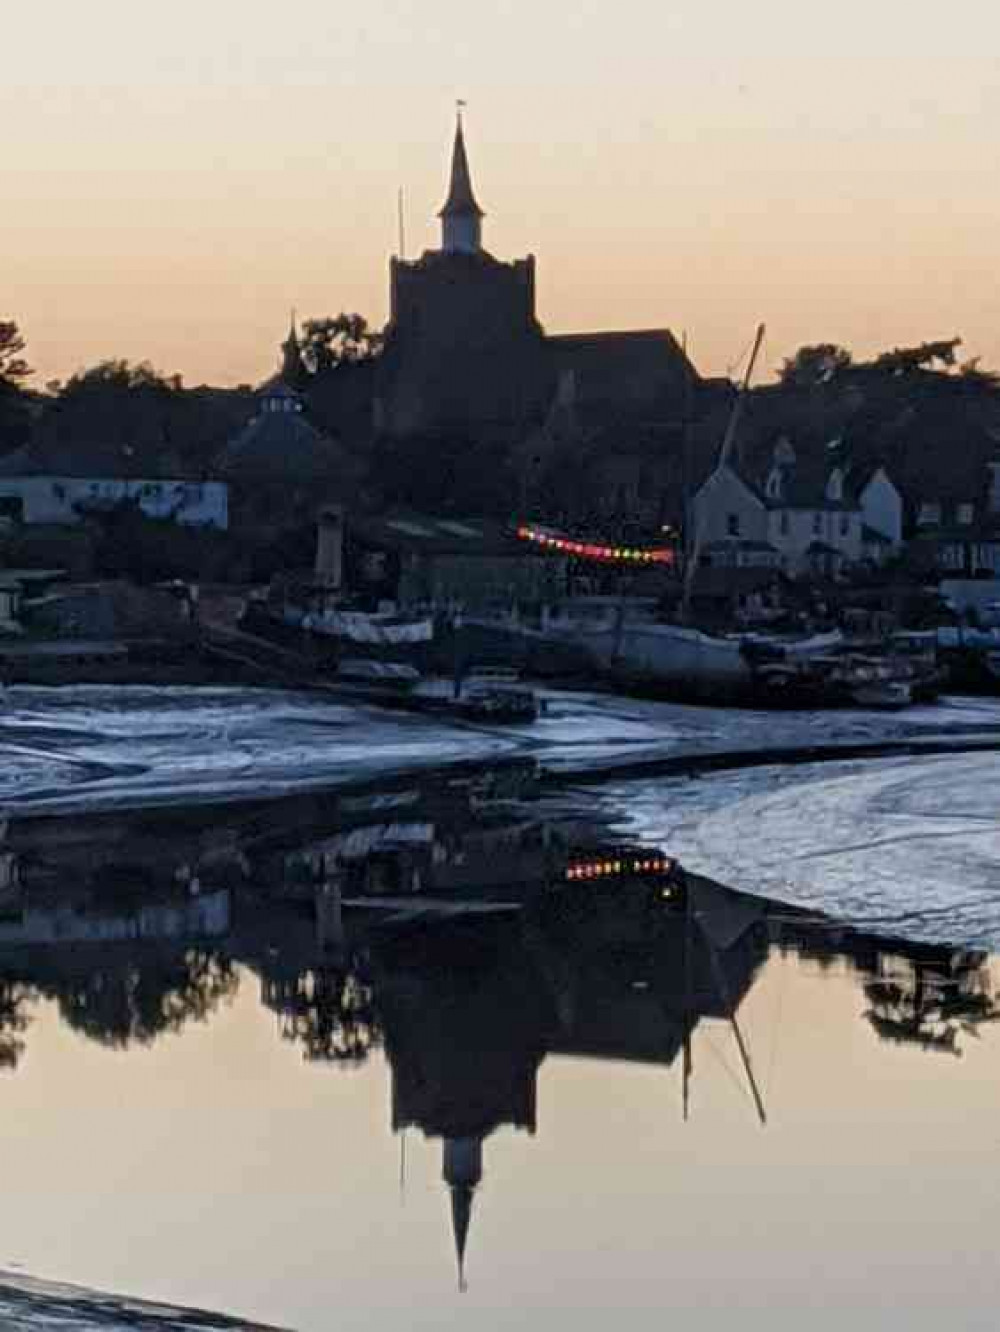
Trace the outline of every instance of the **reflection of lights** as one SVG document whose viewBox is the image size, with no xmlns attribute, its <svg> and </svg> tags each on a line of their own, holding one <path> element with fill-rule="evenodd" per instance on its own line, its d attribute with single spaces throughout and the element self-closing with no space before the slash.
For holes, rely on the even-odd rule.
<svg viewBox="0 0 1000 1332">
<path fill-rule="evenodd" d="M 672 872 L 677 864 L 672 858 L 664 856 L 629 856 L 614 860 L 590 860 L 573 862 L 565 870 L 566 881 L 590 881 L 620 876 L 663 875 Z M 668 886 L 663 889 L 661 896 L 665 901 L 674 896 L 674 889 Z"/>
<path fill-rule="evenodd" d="M 578 558 L 615 563 L 662 564 L 672 564 L 674 560 L 674 551 L 666 548 L 638 548 L 614 546 L 565 538 L 528 525 L 522 525 L 517 528 L 517 538 L 549 549 L 553 549 Z"/>
</svg>

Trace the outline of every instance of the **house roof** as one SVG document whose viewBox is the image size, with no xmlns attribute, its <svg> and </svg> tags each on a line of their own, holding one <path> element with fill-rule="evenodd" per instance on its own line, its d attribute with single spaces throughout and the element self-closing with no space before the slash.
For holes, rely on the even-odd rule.
<svg viewBox="0 0 1000 1332">
<path fill-rule="evenodd" d="M 347 516 L 347 531 L 364 543 L 386 549 L 429 554 L 523 556 L 541 553 L 538 548 L 519 540 L 499 521 L 481 518 L 441 518 L 408 511 L 398 511 L 376 518 Z"/>
<path fill-rule="evenodd" d="M 892 539 L 876 529 L 866 524 L 862 528 L 863 541 L 869 544 L 880 544 L 892 546 Z"/>
<path fill-rule="evenodd" d="M 114 445 L 64 446 L 45 444 L 21 448 L 0 458 L 0 478 L 51 477 L 85 480 L 96 479 L 188 480 L 203 481 L 203 473 L 184 467 L 174 455 L 149 456 L 146 452 L 140 457 Z"/>
<path fill-rule="evenodd" d="M 298 411 L 264 411 L 255 417 L 230 441 L 219 460 L 219 468 L 226 476 L 272 476 L 292 482 L 328 477 L 337 465 L 338 451 L 331 441 L 325 437 Z M 275 398 L 276 394 L 268 392 L 267 398 Z"/>
</svg>

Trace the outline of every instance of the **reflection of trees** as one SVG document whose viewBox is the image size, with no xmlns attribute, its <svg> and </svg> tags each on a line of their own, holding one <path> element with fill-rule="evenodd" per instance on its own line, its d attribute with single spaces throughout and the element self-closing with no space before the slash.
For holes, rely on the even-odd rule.
<svg viewBox="0 0 1000 1332">
<path fill-rule="evenodd" d="M 372 987 L 352 972 L 326 967 L 307 970 L 283 982 L 269 981 L 265 993 L 265 1001 L 280 1014 L 283 1039 L 302 1044 L 306 1061 L 326 1061 L 349 1067 L 360 1065 L 372 1050 L 382 1045 L 382 1029 L 374 1008 Z"/>
<path fill-rule="evenodd" d="M 15 1072 L 25 1047 L 23 1036 L 30 1022 L 26 1009 L 36 996 L 36 992 L 23 982 L 4 979 L 0 981 L 0 1071 Z"/>
<path fill-rule="evenodd" d="M 978 1036 L 980 1025 L 1000 1018 L 988 958 L 973 954 L 960 954 L 949 960 L 898 962 L 891 971 L 868 982 L 864 989 L 871 1006 L 865 1014 L 879 1038 L 889 1041 L 914 1044 L 924 1049 L 960 1055 L 959 1039 L 962 1034 Z"/>
<path fill-rule="evenodd" d="M 179 1032 L 189 1021 L 203 1022 L 223 1003 L 231 1000 L 238 986 L 238 978 L 230 962 L 215 952 L 192 948 L 183 952 L 157 954 L 139 961 L 133 957 L 113 965 L 96 966 L 85 975 L 72 978 L 52 987 L 63 1019 L 76 1030 L 105 1045 L 122 1049 L 134 1044 L 150 1044 L 163 1034 Z"/>
</svg>

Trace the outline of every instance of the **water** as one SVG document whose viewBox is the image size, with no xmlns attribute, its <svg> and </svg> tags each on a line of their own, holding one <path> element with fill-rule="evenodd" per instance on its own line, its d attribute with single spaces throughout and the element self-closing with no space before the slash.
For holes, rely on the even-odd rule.
<svg viewBox="0 0 1000 1332">
<path fill-rule="evenodd" d="M 266 804 L 8 822 L 0 852 L 0 1140 L 5 1205 L 0 1216 L 0 1267 L 295 1328 L 605 1327 L 612 1316 L 639 1330 L 679 1319 L 698 1327 L 812 1328 L 993 1328 L 1000 1282 L 995 1265 L 999 970 L 971 933 L 916 938 L 890 919 L 848 924 L 758 891 L 741 893 L 673 867 L 671 842 L 654 852 L 656 831 L 689 839 L 713 817 L 727 857 L 736 853 L 721 831 L 724 783 L 648 783 L 540 795 L 531 761 L 488 771 Z M 965 859 L 962 894 L 986 897 L 982 859 Z M 737 804 L 761 794 L 744 786 L 729 793 Z"/>
</svg>

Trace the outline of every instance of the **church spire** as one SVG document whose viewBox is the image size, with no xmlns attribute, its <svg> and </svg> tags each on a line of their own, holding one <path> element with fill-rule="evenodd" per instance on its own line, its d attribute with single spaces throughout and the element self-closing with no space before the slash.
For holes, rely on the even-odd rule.
<svg viewBox="0 0 1000 1332">
<path fill-rule="evenodd" d="M 282 345 L 282 365 L 280 379 L 288 388 L 299 389 L 303 385 L 308 376 L 301 349 L 297 328 L 296 312 L 292 310 L 290 318 L 290 328 L 288 337 Z"/>
<path fill-rule="evenodd" d="M 442 223 L 442 249 L 449 253 L 478 253 L 481 249 L 482 220 L 485 215 L 475 199 L 465 143 L 462 113 L 463 102 L 459 102 L 452 157 L 450 182 L 448 198 L 439 213 Z"/>
</svg>

